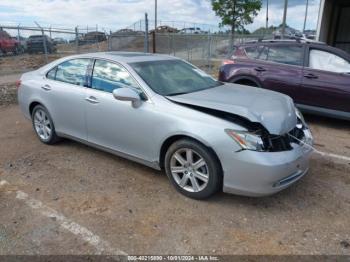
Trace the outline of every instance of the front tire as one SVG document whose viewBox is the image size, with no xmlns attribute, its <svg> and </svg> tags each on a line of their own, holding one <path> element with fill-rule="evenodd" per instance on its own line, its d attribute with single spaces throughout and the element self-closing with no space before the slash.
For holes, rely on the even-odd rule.
<svg viewBox="0 0 350 262">
<path fill-rule="evenodd" d="M 40 141 L 46 144 L 53 144 L 57 143 L 60 139 L 57 135 L 55 131 L 55 128 L 51 117 L 49 113 L 46 108 L 41 105 L 36 105 L 38 106 L 35 106 L 32 112 L 32 122 L 34 130 L 38 137 Z"/>
<path fill-rule="evenodd" d="M 165 157 L 165 170 L 167 175 L 177 191 L 188 197 L 195 199 L 204 199 L 210 197 L 219 190 L 222 184 L 222 170 L 219 161 L 214 153 L 208 148 L 196 141 L 189 139 L 181 139 L 172 144 L 167 151 Z"/>
</svg>

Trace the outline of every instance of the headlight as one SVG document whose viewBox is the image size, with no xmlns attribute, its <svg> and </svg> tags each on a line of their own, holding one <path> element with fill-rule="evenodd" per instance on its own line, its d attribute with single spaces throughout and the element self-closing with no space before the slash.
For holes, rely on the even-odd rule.
<svg viewBox="0 0 350 262">
<path fill-rule="evenodd" d="M 302 114 L 298 108 L 296 107 L 295 106 L 295 111 L 296 115 L 301 121 L 304 126 L 307 126 L 304 118 Z"/>
<path fill-rule="evenodd" d="M 243 131 L 237 131 L 229 129 L 226 129 L 225 132 L 233 139 L 244 149 L 258 151 L 265 151 L 264 148 L 264 144 L 260 136 L 256 135 L 256 134 Z"/>
<path fill-rule="evenodd" d="M 302 141 L 310 146 L 314 145 L 313 144 L 313 137 L 311 133 L 310 129 L 304 129 L 304 136 Z"/>
<path fill-rule="evenodd" d="M 313 137 L 309 128 L 305 121 L 305 120 L 301 112 L 295 106 L 295 111 L 297 116 L 300 120 L 302 124 L 300 128 L 304 129 L 303 130 L 304 136 L 302 140 L 302 142 L 312 146 L 313 142 Z M 298 128 L 298 125 L 297 126 Z"/>
</svg>

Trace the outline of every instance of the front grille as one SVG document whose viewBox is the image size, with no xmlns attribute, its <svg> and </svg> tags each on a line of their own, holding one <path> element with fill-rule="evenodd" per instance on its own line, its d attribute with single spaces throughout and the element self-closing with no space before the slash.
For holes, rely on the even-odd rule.
<svg viewBox="0 0 350 262">
<path fill-rule="evenodd" d="M 300 140 L 302 141 L 304 138 L 304 130 L 303 132 L 304 127 L 303 126 L 298 124 L 298 125 L 289 132 L 283 135 L 276 135 L 266 134 L 262 135 L 262 139 L 264 143 L 264 145 L 267 151 L 272 152 L 286 151 L 291 150 L 293 149 L 292 144 L 292 143 L 301 144 Z"/>
</svg>

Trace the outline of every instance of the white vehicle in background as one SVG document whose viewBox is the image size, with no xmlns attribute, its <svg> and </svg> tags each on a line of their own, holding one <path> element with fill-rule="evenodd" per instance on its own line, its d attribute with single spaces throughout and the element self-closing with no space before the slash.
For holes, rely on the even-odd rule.
<svg viewBox="0 0 350 262">
<path fill-rule="evenodd" d="M 200 34 L 205 33 L 198 27 L 191 27 L 187 28 L 183 28 L 181 31 L 180 29 L 180 34 Z"/>
</svg>

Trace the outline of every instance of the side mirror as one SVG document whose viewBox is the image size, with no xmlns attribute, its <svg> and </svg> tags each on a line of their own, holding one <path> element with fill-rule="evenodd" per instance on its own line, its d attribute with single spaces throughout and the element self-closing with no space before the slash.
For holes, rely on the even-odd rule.
<svg viewBox="0 0 350 262">
<path fill-rule="evenodd" d="M 113 90 L 113 95 L 115 99 L 122 101 L 131 101 L 133 107 L 137 107 L 140 106 L 141 102 L 141 98 L 139 94 L 137 92 L 130 88 L 118 88 Z"/>
</svg>

